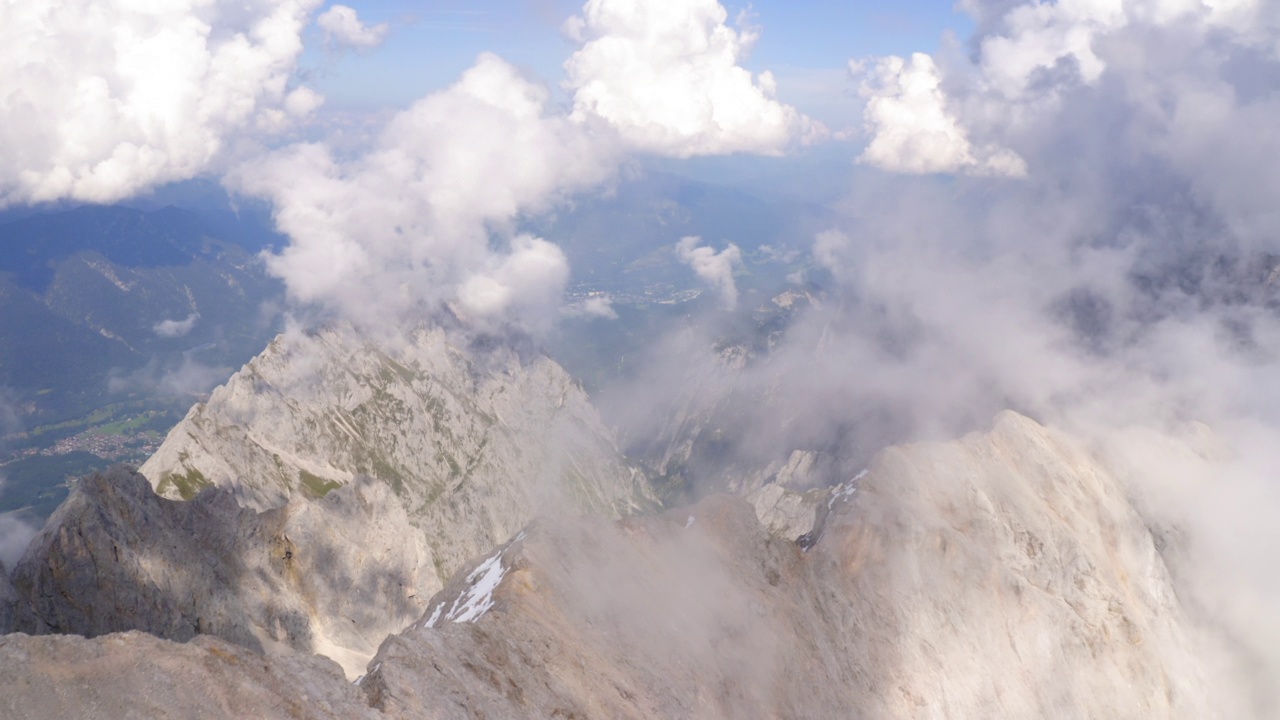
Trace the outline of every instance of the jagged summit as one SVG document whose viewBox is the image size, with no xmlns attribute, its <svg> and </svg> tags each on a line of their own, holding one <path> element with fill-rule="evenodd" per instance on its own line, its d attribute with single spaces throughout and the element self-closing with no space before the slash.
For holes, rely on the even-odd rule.
<svg viewBox="0 0 1280 720">
<path fill-rule="evenodd" d="M 291 496 L 320 497 L 362 475 L 386 483 L 401 501 L 413 525 L 421 531 L 442 581 L 466 559 L 519 531 L 540 506 L 561 505 L 613 517 L 642 507 L 651 500 L 646 478 L 624 460 L 582 389 L 561 367 L 541 354 L 522 354 L 501 343 L 477 349 L 456 341 L 443 328 L 422 326 L 403 333 L 374 335 L 338 321 L 314 333 L 292 332 L 277 337 L 267 349 L 191 410 L 141 470 L 164 498 L 190 498 L 208 485 L 229 488 L 241 505 L 262 510 L 283 505 Z"/>
</svg>

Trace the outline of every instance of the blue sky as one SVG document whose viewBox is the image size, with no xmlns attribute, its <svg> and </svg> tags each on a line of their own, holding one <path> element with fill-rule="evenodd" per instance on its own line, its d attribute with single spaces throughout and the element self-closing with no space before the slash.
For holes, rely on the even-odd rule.
<svg viewBox="0 0 1280 720">
<path fill-rule="evenodd" d="M 417 98 L 451 83 L 484 51 L 494 52 L 552 86 L 560 81 L 560 65 L 575 48 L 559 31 L 563 21 L 581 10 L 582 3 L 569 0 L 365 0 L 347 0 L 367 24 L 387 22 L 392 30 L 383 45 L 368 52 L 327 53 L 319 42 L 312 42 L 302 65 L 311 71 L 310 83 L 326 95 L 330 109 L 361 110 L 379 107 L 403 107 Z M 732 19 L 748 8 L 753 24 L 763 29 L 761 40 L 743 64 L 754 71 L 771 70 L 779 80 L 779 98 L 829 123 L 838 123 L 843 110 L 837 95 L 847 90 L 845 65 L 850 58 L 935 51 L 948 31 L 963 39 L 972 23 L 947 0 L 901 0 L 894 2 L 815 0 L 801 1 L 759 0 L 751 3 L 724 3 Z"/>
</svg>

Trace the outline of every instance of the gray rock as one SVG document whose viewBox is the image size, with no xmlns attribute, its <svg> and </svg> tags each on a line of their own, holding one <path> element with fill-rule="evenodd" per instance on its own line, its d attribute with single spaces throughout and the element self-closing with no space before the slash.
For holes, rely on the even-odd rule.
<svg viewBox="0 0 1280 720">
<path fill-rule="evenodd" d="M 423 592 L 433 593 L 463 562 L 513 535 L 546 505 L 562 505 L 613 517 L 653 505 L 647 478 L 624 460 L 581 387 L 559 366 L 544 356 L 524 357 L 507 347 L 467 348 L 440 328 L 420 328 L 398 336 L 368 336 L 348 324 L 336 323 L 314 334 L 284 334 L 185 417 L 141 470 L 163 497 L 189 499 L 205 486 L 230 488 L 240 504 L 259 510 L 279 507 L 292 497 L 320 495 L 361 475 L 377 478 L 393 489 L 421 536 L 438 575 Z"/>
<path fill-rule="evenodd" d="M 833 493 L 810 550 L 765 531 L 749 504 L 727 496 L 710 497 L 692 509 L 619 522 L 563 517 L 538 522 L 522 537 L 468 564 L 430 604 L 419 623 L 383 643 L 362 686 L 374 706 L 397 717 L 757 718 L 858 716 L 865 718 L 1210 718 L 1218 716 L 1214 692 L 1232 693 L 1201 665 L 1197 632 L 1180 605 L 1152 536 L 1113 475 L 1073 441 L 1010 412 L 989 433 L 951 442 L 895 447 L 879 455 L 865 476 Z"/>
<path fill-rule="evenodd" d="M 134 631 L 89 639 L 72 636 L 31 637 L 21 633 L 0 637 L 0 717 L 28 720 L 62 720 L 66 718 L 93 718 L 102 720 L 159 718 L 222 719 L 226 718 L 285 719 L 309 718 L 341 720 L 382 717 L 367 706 L 357 689 L 344 679 L 338 666 L 322 658 L 297 654 L 267 657 L 207 635 L 184 644 L 167 641 Z"/>
<path fill-rule="evenodd" d="M 832 489 L 816 489 L 800 493 L 775 482 L 763 486 L 745 496 L 755 510 L 757 517 L 769 532 L 791 540 L 796 540 L 812 532 L 817 522 L 820 510 L 832 497 Z"/>
<path fill-rule="evenodd" d="M 372 481 L 353 482 L 318 501 L 297 501 L 262 514 L 239 507 L 228 490 L 207 490 L 189 503 L 158 498 L 144 477 L 119 466 L 81 481 L 33 542 L 13 575 L 19 597 L 17 628 L 31 634 L 72 633 L 91 637 L 126 630 L 139 630 L 180 642 L 207 633 L 258 651 L 279 652 L 285 648 L 327 655 L 358 676 L 384 636 L 404 627 L 422 612 L 427 596 L 417 594 L 424 577 L 435 574 L 429 558 L 403 539 L 414 531 L 397 499 L 384 484 Z"/>
</svg>

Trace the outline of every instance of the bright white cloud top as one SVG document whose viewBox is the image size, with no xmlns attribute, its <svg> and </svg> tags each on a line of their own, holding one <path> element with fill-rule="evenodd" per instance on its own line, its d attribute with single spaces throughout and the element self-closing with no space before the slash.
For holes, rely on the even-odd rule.
<svg viewBox="0 0 1280 720">
<path fill-rule="evenodd" d="M 1264 209 L 1254 183 L 1237 183 L 1229 178 L 1277 176 L 1245 157 L 1273 157 L 1280 145 L 1262 126 L 1275 123 L 1275 95 L 1247 91 L 1274 76 L 1280 57 L 1280 6 L 1261 0 L 1064 0 L 1056 3 L 967 1 L 961 5 L 978 20 L 980 32 L 972 41 L 972 59 L 953 49 L 935 56 L 890 57 L 852 63 L 866 104 L 863 118 L 869 140 L 860 162 L 893 172 L 1017 176 L 1036 172 L 1036 162 L 1059 162 L 1048 140 L 1072 123 L 1088 122 L 1081 113 L 1106 107 L 1113 110 L 1095 135 L 1126 135 L 1134 152 L 1150 152 L 1186 169 L 1203 182 L 1208 177 L 1185 163 L 1220 166 L 1212 175 L 1233 187 L 1210 190 L 1224 206 L 1247 204 L 1247 215 Z M 1226 164 L 1253 165 L 1247 173 L 1228 172 Z"/>
<path fill-rule="evenodd" d="M 523 78 L 515 68 L 494 55 L 485 55 L 451 88 L 427 97 L 393 118 L 368 154 L 341 161 L 323 144 L 295 144 L 244 167 L 232 177 L 238 188 L 273 200 L 279 226 L 293 241 L 268 263 L 286 283 L 292 296 L 301 302 L 321 304 L 357 319 L 375 322 L 422 310 L 422 304 L 459 301 L 458 310 L 476 322 L 516 321 L 535 326 L 554 314 L 569 271 L 562 252 L 552 244 L 529 236 L 508 237 L 506 252 L 490 250 L 490 232 L 509 230 L 520 213 L 544 209 L 557 198 L 603 181 L 612 171 L 611 156 L 569 119 L 549 111 L 547 89 Z"/>
<path fill-rule="evenodd" d="M 131 2 L 127 0 L 67 0 L 63 2 L 0 2 L 0 201 L 2 205 L 69 199 L 97 202 L 115 202 L 159 183 L 189 178 L 209 170 L 235 138 L 278 131 L 310 113 L 321 101 L 316 93 L 291 83 L 302 44 L 301 33 L 319 0 L 174 0 L 167 2 Z"/>
<path fill-rule="evenodd" d="M 756 37 L 751 31 L 736 31 L 726 26 L 727 12 L 716 0 L 692 0 L 685 2 L 651 2 L 644 0 L 588 0 L 582 15 L 567 22 L 566 33 L 585 44 L 565 64 L 567 87 L 574 91 L 574 119 L 581 121 L 597 119 L 614 128 L 629 145 L 640 150 L 679 157 L 742 152 L 775 154 L 782 152 L 797 135 L 811 128 L 812 123 L 791 107 L 774 100 L 775 79 L 767 72 L 755 77 L 738 63 Z"/>
<path fill-rule="evenodd" d="M 866 73 L 859 92 L 866 100 L 864 115 L 871 141 L 858 160 L 889 171 L 921 174 L 962 172 L 967 174 L 1021 176 L 1026 174 L 1025 164 L 1020 157 L 1008 150 L 994 146 L 974 147 L 967 137 L 967 132 L 949 111 L 936 66 L 930 56 L 916 52 L 909 60 L 894 56 L 878 60 L 872 70 Z M 855 62 L 851 67 L 855 73 L 862 73 L 862 67 Z"/>
<path fill-rule="evenodd" d="M 364 49 L 376 47 L 384 40 L 390 27 L 385 23 L 367 27 L 359 18 L 355 9 L 344 5 L 335 4 L 317 17 L 317 25 L 323 29 L 327 41 L 333 44 Z"/>
</svg>

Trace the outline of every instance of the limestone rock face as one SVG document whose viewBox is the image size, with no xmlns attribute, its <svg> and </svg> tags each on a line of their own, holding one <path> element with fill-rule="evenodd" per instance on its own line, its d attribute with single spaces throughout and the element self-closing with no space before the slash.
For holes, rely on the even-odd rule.
<svg viewBox="0 0 1280 720">
<path fill-rule="evenodd" d="M 875 710 L 885 717 L 968 717 L 1215 718 L 1194 628 L 1175 595 L 1171 579 L 1148 528 L 1113 475 L 1074 441 L 1013 412 L 1004 412 L 989 433 L 949 443 L 928 443 L 892 448 L 880 454 L 852 492 L 827 517 L 811 558 L 819 575 L 845 577 L 843 596 L 851 602 L 840 617 L 855 624 L 862 639 L 847 646 L 851 663 L 864 671 L 864 687 L 875 694 Z"/>
<path fill-rule="evenodd" d="M 564 503 L 579 510 L 616 517 L 651 502 L 647 479 L 623 459 L 584 392 L 563 369 L 543 355 L 524 359 L 508 347 L 460 348 L 442 328 L 421 328 L 397 337 L 372 337 L 339 322 L 315 334 L 283 334 L 201 404 L 195 406 L 141 470 L 163 497 L 189 499 L 205 486 L 230 488 L 239 504 L 260 510 L 281 506 L 292 496 L 317 497 L 361 474 L 389 485 L 422 535 L 442 583 L 464 561 L 516 533 L 542 505 Z"/>
<path fill-rule="evenodd" d="M 71 636 L 30 637 L 21 633 L 0 637 L 0 717 L 30 720 L 62 720 L 66 718 L 187 718 L 194 719 L 255 718 L 264 720 L 306 718 L 343 720 L 381 717 L 366 705 L 357 689 L 345 680 L 337 666 L 323 658 L 297 654 L 269 658 L 207 635 L 184 644 L 163 640 L 137 631 L 89 639 Z"/>
<path fill-rule="evenodd" d="M 468 564 L 431 602 L 419 622 L 383 643 L 362 685 L 374 707 L 401 717 L 747 718 L 848 716 L 852 708 L 862 718 L 1211 718 L 1216 716 L 1194 626 L 1180 606 L 1153 538 L 1114 477 L 1069 439 L 1007 412 L 990 432 L 953 442 L 904 446 L 881 453 L 864 476 L 834 492 L 808 549 L 764 530 L 749 504 L 719 495 L 688 509 L 622 522 L 564 518 L 535 523 L 524 535 Z"/>
<path fill-rule="evenodd" d="M 830 501 L 833 493 L 831 489 L 815 489 L 801 493 L 789 489 L 775 482 L 760 487 L 745 497 L 753 507 L 759 520 L 769 532 L 791 540 L 796 540 L 812 532 L 818 520 L 818 515 L 824 504 Z"/>
<path fill-rule="evenodd" d="M 238 506 L 229 491 L 215 488 L 186 503 L 157 498 L 145 478 L 122 467 L 82 480 L 25 554 L 13 576 L 18 596 L 17 629 L 31 634 L 72 633 L 91 637 L 126 630 L 140 630 L 180 642 L 205 633 L 260 651 L 278 653 L 286 648 L 329 656 L 358 676 L 384 636 L 402 628 L 422 612 L 428 596 L 420 590 L 435 573 L 430 557 L 404 538 L 415 531 L 388 486 L 368 479 L 346 485 L 318 501 L 299 500 L 261 514 Z"/>
</svg>

